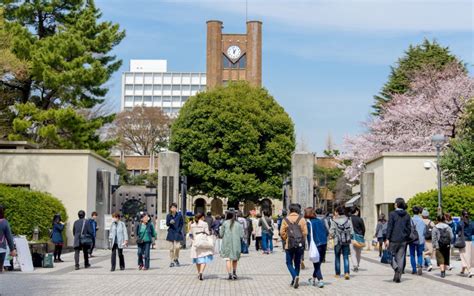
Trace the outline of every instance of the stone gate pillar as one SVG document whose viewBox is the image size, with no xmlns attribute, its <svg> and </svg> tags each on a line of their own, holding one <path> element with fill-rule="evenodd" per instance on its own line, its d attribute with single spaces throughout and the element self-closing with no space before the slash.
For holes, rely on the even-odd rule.
<svg viewBox="0 0 474 296">
<path fill-rule="evenodd" d="M 314 179 L 313 181 L 314 173 L 314 154 L 309 152 L 295 152 L 292 156 L 292 190 L 291 203 L 299 203 L 303 209 L 313 206 L 313 190 Z"/>
</svg>

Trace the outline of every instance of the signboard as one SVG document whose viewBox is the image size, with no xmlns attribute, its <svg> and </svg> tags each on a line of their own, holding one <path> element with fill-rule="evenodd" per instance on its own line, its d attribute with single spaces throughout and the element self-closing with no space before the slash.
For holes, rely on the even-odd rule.
<svg viewBox="0 0 474 296">
<path fill-rule="evenodd" d="M 113 222 L 112 215 L 110 214 L 105 214 L 104 217 L 104 229 L 106 230 L 110 230 L 111 226 Z"/>
<path fill-rule="evenodd" d="M 32 259 L 29 247 L 28 242 L 25 237 L 14 237 L 14 241 L 16 246 L 17 254 L 17 258 L 20 264 L 21 271 L 24 272 L 33 272 L 34 270 Z"/>
<path fill-rule="evenodd" d="M 162 230 L 167 230 L 168 228 L 168 226 L 166 224 L 166 220 L 164 219 L 162 220 L 160 220 L 160 227 L 158 227 Z"/>
</svg>

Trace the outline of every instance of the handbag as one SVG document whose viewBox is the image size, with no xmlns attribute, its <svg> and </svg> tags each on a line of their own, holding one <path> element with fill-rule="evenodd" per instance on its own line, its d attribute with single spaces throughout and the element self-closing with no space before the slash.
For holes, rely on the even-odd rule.
<svg viewBox="0 0 474 296">
<path fill-rule="evenodd" d="M 365 239 L 363 235 L 357 234 L 355 233 L 353 234 L 352 245 L 357 248 L 361 248 L 365 247 Z"/>
<path fill-rule="evenodd" d="M 392 262 L 392 254 L 388 249 L 384 249 L 382 253 L 381 262 L 381 263 L 386 264 L 391 264 Z"/>
<path fill-rule="evenodd" d="M 84 219 L 82 227 L 81 232 L 79 239 L 80 245 L 92 245 L 93 241 L 91 235 L 89 234 L 85 234 L 83 233 L 86 220 Z"/>
<path fill-rule="evenodd" d="M 461 249 L 465 248 L 466 247 L 466 243 L 464 233 L 464 223 L 462 220 L 461 235 L 457 237 L 454 244 L 454 248 Z"/>
<path fill-rule="evenodd" d="M 311 222 L 309 223 L 310 227 L 310 237 L 309 256 L 309 260 L 314 263 L 318 263 L 320 260 L 320 255 L 316 245 L 314 241 L 313 236 L 312 226 Z"/>
<path fill-rule="evenodd" d="M 214 241 L 213 237 L 204 232 L 198 232 L 200 233 L 196 233 L 195 238 L 193 242 L 193 246 L 196 248 L 201 249 L 208 249 L 213 250 L 214 248 Z"/>
</svg>

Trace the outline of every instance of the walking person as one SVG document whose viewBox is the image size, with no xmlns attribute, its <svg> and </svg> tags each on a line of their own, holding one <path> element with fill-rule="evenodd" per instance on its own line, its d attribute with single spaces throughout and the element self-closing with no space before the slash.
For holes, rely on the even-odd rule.
<svg viewBox="0 0 474 296">
<path fill-rule="evenodd" d="M 423 209 L 422 213 L 422 217 L 423 221 L 426 226 L 425 233 L 424 231 L 425 242 L 424 261 L 424 265 L 429 273 L 433 269 L 431 260 L 435 254 L 435 253 L 433 249 L 432 240 L 432 231 L 435 225 L 433 221 L 430 220 L 428 210 L 424 209 Z"/>
<path fill-rule="evenodd" d="M 235 217 L 233 212 L 229 211 L 226 215 L 225 221 L 221 227 L 220 232 L 222 239 L 221 256 L 226 262 L 226 267 L 228 274 L 228 280 L 237 280 L 238 278 L 236 273 L 237 269 L 238 261 L 241 255 L 241 240 L 244 239 L 244 230 L 241 224 L 235 222 Z"/>
<path fill-rule="evenodd" d="M 64 229 L 64 221 L 63 223 L 61 217 L 59 214 L 55 214 L 53 218 L 52 225 L 52 227 L 51 240 L 54 245 L 55 246 L 53 256 L 54 254 L 54 262 L 57 263 L 64 262 L 61 258 L 62 250 L 64 242 L 63 239 L 62 233 Z"/>
<path fill-rule="evenodd" d="M 379 257 L 382 257 L 383 246 L 385 239 L 386 241 L 386 236 L 387 222 L 385 218 L 385 214 L 382 213 L 379 218 L 378 221 L 376 228 L 374 237 L 377 239 L 379 251 Z"/>
<path fill-rule="evenodd" d="M 330 228 L 330 237 L 334 239 L 335 267 L 335 277 L 340 279 L 341 273 L 341 264 L 340 266 L 341 254 L 343 258 L 344 274 L 344 278 L 349 281 L 350 277 L 350 268 L 349 261 L 351 238 L 353 231 L 351 220 L 345 215 L 345 210 L 343 206 L 339 206 L 336 210 L 335 214 L 332 221 Z"/>
<path fill-rule="evenodd" d="M 263 211 L 263 216 L 259 221 L 259 225 L 262 229 L 262 246 L 263 254 L 269 254 L 273 252 L 273 231 L 274 233 L 273 223 L 272 219 L 270 217 L 270 213 L 267 209 Z"/>
<path fill-rule="evenodd" d="M 178 211 L 178 207 L 176 203 L 172 203 L 169 208 L 170 212 L 166 218 L 166 225 L 168 226 L 168 230 L 166 239 L 169 243 L 170 253 L 170 263 L 169 267 L 171 268 L 175 266 L 180 266 L 179 258 L 179 254 L 181 247 L 181 243 L 184 239 L 183 235 L 184 219 L 182 215 Z"/>
<path fill-rule="evenodd" d="M 423 255 L 425 247 L 425 241 L 424 234 L 426 231 L 426 226 L 421 216 L 420 215 L 422 211 L 421 207 L 415 205 L 412 209 L 413 214 L 412 221 L 412 226 L 414 226 L 418 234 L 418 241 L 412 242 L 409 243 L 410 259 L 412 270 L 412 274 L 422 275 L 423 263 Z"/>
<path fill-rule="evenodd" d="M 451 242 L 454 236 L 451 228 L 446 223 L 445 215 L 442 214 L 437 216 L 437 223 L 433 229 L 432 236 L 432 242 L 435 253 L 437 264 L 440 268 L 441 272 L 441 277 L 445 278 L 446 274 L 446 270 L 450 264 L 450 250 Z"/>
<path fill-rule="evenodd" d="M 255 244 L 256 250 L 257 252 L 262 249 L 263 249 L 262 244 L 262 227 L 259 222 L 262 218 L 262 216 L 261 214 L 257 214 L 257 220 L 256 218 L 253 222 L 254 224 L 255 240 Z"/>
<path fill-rule="evenodd" d="M 124 222 L 120 221 L 120 214 L 116 212 L 112 214 L 112 222 L 109 233 L 109 243 L 112 248 L 111 259 L 111 272 L 114 272 L 116 268 L 116 256 L 118 251 L 119 262 L 119 266 L 122 271 L 125 269 L 125 262 L 123 252 L 123 248 L 128 245 L 128 235 L 127 228 Z"/>
<path fill-rule="evenodd" d="M 93 232 L 91 228 L 91 223 L 85 219 L 86 214 L 82 209 L 78 213 L 78 217 L 79 219 L 74 222 L 73 226 L 74 242 L 73 246 L 75 251 L 74 257 L 75 261 L 75 270 L 80 270 L 79 264 L 79 260 L 80 252 L 82 249 L 84 260 L 84 267 L 88 268 L 91 266 L 89 262 L 89 249 L 91 248 L 93 241 Z"/>
<path fill-rule="evenodd" d="M 318 208 L 315 212 L 316 212 L 316 218 L 320 220 L 323 224 L 326 230 L 326 237 L 325 244 L 320 244 L 322 245 L 318 246 L 318 251 L 321 247 L 321 250 L 323 250 L 323 252 L 320 251 L 320 261 L 321 263 L 325 263 L 326 261 L 326 257 L 327 245 L 329 234 L 330 227 L 326 215 L 323 214 L 323 210 L 322 208 Z M 323 240 L 319 241 L 322 242 Z"/>
<path fill-rule="evenodd" d="M 16 251 L 12 234 L 10 226 L 8 222 L 5 218 L 3 205 L 0 205 L 0 273 L 2 273 L 4 269 L 4 264 L 5 258 L 7 254 L 7 246 L 9 251 L 11 257 L 16 257 Z"/>
<path fill-rule="evenodd" d="M 245 218 L 247 222 L 247 247 L 250 248 L 251 242 L 252 241 L 253 225 L 252 221 L 251 216 L 249 213 Z"/>
<path fill-rule="evenodd" d="M 286 264 L 292 278 L 291 284 L 290 285 L 296 289 L 299 287 L 299 277 L 301 265 L 301 259 L 304 253 L 306 240 L 308 232 L 305 219 L 300 215 L 301 209 L 300 205 L 296 204 L 290 204 L 289 208 L 290 214 L 283 219 L 281 227 L 281 237 L 285 242 Z"/>
<path fill-rule="evenodd" d="M 198 279 L 202 281 L 203 279 L 203 273 L 205 270 L 207 264 L 213 261 L 214 246 L 201 246 L 200 242 L 203 236 L 210 236 L 211 234 L 207 223 L 205 222 L 203 213 L 196 213 L 194 220 L 190 227 L 190 236 L 192 240 L 191 253 L 191 257 L 193 262 L 196 266 L 198 274 Z"/>
<path fill-rule="evenodd" d="M 211 212 L 207 212 L 206 214 L 205 221 L 209 226 L 209 230 L 211 230 L 212 224 L 214 221 L 214 219 Z"/>
<path fill-rule="evenodd" d="M 324 288 L 323 276 L 321 270 L 321 265 L 323 262 L 322 260 L 325 256 L 327 245 L 327 238 L 329 233 L 328 229 L 323 220 L 318 218 L 313 208 L 305 208 L 305 217 L 308 217 L 307 223 L 309 246 L 311 243 L 311 236 L 318 250 L 320 258 L 319 262 L 313 263 L 314 268 L 313 277 L 309 279 L 309 283 L 320 288 Z"/>
<path fill-rule="evenodd" d="M 92 244 L 89 249 L 89 257 L 93 257 L 92 253 L 94 248 L 95 248 L 96 239 L 97 231 L 99 230 L 97 222 L 98 213 L 94 211 L 91 215 L 91 219 L 88 220 L 91 226 L 92 234 Z"/>
<path fill-rule="evenodd" d="M 354 237 L 357 236 L 361 237 L 363 239 L 365 236 L 365 225 L 363 220 L 360 216 L 360 212 L 359 208 L 354 206 L 351 210 L 351 215 L 350 217 L 353 229 Z M 355 246 L 353 243 L 350 244 L 351 258 L 354 272 L 358 272 L 361 258 L 362 247 Z"/>
<path fill-rule="evenodd" d="M 392 254 L 392 267 L 394 270 L 394 276 L 393 281 L 400 284 L 406 255 L 407 244 L 410 240 L 411 228 L 411 219 L 409 215 L 406 211 L 407 206 L 403 198 L 397 198 L 395 202 L 395 211 L 390 212 L 387 227 L 386 247 L 389 249 Z"/>
<path fill-rule="evenodd" d="M 463 275 L 467 274 L 468 278 L 472 278 L 474 275 L 473 271 L 472 273 L 470 268 L 474 267 L 474 248 L 472 240 L 474 237 L 474 221 L 470 220 L 469 213 L 467 210 L 463 210 L 461 214 L 461 219 L 459 225 L 457 229 L 458 235 L 464 241 L 465 247 L 459 249 L 461 259 L 461 263 L 462 267 L 460 274 Z"/>
<path fill-rule="evenodd" d="M 249 230 L 248 223 L 247 219 L 242 216 L 242 212 L 241 211 L 237 211 L 237 216 L 236 218 L 239 224 L 241 224 L 244 234 L 241 244 L 242 244 L 242 248 L 241 252 L 245 254 L 248 254 L 249 251 L 248 250 L 249 245 L 248 244 L 248 238 L 250 235 L 251 234 L 247 231 Z"/>
<path fill-rule="evenodd" d="M 150 217 L 148 213 L 143 213 L 140 218 L 140 222 L 137 226 L 135 230 L 135 234 L 137 238 L 138 265 L 138 269 L 146 271 L 150 268 L 150 250 L 153 239 L 157 237 L 157 234 Z"/>
</svg>

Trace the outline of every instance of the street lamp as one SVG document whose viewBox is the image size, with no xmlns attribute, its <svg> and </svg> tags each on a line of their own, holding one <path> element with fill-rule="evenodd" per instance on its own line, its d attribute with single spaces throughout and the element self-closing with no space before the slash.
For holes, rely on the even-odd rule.
<svg viewBox="0 0 474 296">
<path fill-rule="evenodd" d="M 446 140 L 444 135 L 440 134 L 435 134 L 437 135 L 433 135 L 431 139 L 432 143 L 436 148 L 437 154 L 437 161 L 436 165 L 438 182 L 438 214 L 441 215 L 442 213 L 442 185 L 440 164 L 440 152 L 442 147 Z"/>
</svg>

